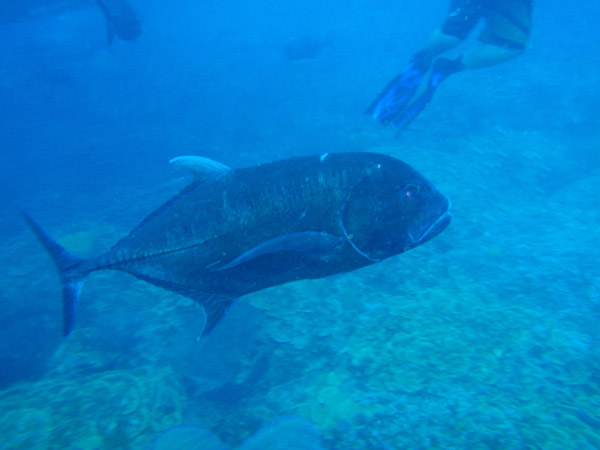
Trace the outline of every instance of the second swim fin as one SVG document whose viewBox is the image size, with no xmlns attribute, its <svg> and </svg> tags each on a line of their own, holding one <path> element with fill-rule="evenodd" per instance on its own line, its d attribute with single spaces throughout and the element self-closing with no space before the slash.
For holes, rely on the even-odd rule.
<svg viewBox="0 0 600 450">
<path fill-rule="evenodd" d="M 393 79 L 379 95 L 367 110 L 366 113 L 378 120 L 385 126 L 389 125 L 402 111 L 407 105 L 415 93 L 423 77 L 429 69 L 430 63 L 430 59 L 426 53 L 420 52 L 411 59 L 403 72 Z"/>
<path fill-rule="evenodd" d="M 396 113 L 392 120 L 399 130 L 405 129 L 428 105 L 431 101 L 436 90 L 440 83 L 450 75 L 465 69 L 460 57 L 456 59 L 439 58 L 435 61 L 433 69 L 423 93 L 410 103 Z"/>
</svg>

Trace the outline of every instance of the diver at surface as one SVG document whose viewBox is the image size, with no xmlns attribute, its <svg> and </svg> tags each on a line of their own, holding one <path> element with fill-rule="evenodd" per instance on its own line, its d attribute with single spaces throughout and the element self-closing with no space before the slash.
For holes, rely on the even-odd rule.
<svg viewBox="0 0 600 450">
<path fill-rule="evenodd" d="M 530 37 L 533 6 L 533 0 L 452 0 L 445 20 L 441 27 L 434 32 L 425 46 L 412 56 L 403 72 L 394 78 L 379 95 L 367 110 L 368 114 L 386 126 L 393 123 L 401 130 L 406 128 L 431 101 L 438 85 L 449 76 L 457 72 L 491 66 L 515 58 L 526 49 Z M 485 25 L 478 38 L 479 45 L 453 59 L 438 56 L 464 42 L 481 19 L 485 20 Z M 431 72 L 420 95 L 413 99 L 425 75 Z"/>
</svg>

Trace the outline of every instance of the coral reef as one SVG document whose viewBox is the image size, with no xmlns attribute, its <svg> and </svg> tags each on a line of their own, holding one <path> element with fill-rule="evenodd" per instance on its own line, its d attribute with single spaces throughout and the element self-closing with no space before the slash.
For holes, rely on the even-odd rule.
<svg viewBox="0 0 600 450">
<path fill-rule="evenodd" d="M 3 449 L 147 449 L 162 432 L 183 423 L 203 429 L 231 448 L 237 448 L 261 428 L 283 416 L 297 414 L 315 424 L 326 448 L 341 450 L 426 448 L 435 449 L 592 449 L 600 447 L 600 332 L 596 323 L 600 309 L 600 274 L 598 270 L 598 197 L 600 175 L 593 173 L 567 186 L 535 190 L 537 152 L 524 150 L 520 166 L 509 161 L 526 144 L 536 148 L 549 142 L 538 135 L 517 136 L 504 131 L 493 138 L 504 145 L 504 153 L 488 151 L 490 136 L 463 141 L 464 147 L 431 163 L 430 155 L 414 157 L 436 178 L 453 178 L 449 193 L 454 205 L 454 223 L 442 236 L 411 252 L 349 274 L 318 280 L 307 280 L 276 287 L 240 299 L 213 335 L 198 342 L 199 311 L 191 302 L 120 274 L 104 273 L 92 276 L 84 288 L 78 327 L 66 342 L 48 338 L 57 348 L 48 360 L 44 377 L 16 383 L 0 392 L 0 435 Z M 19 234 L 1 251 L 3 294 L 11 319 L 31 313 L 40 317 L 38 333 L 47 337 L 59 334 L 58 285 L 36 242 Z M 60 235 L 80 250 L 95 252 L 115 241 L 122 230 L 103 226 L 114 219 L 109 214 L 83 234 L 74 226 Z M 27 305 L 41 298 L 57 304 L 39 311 Z M 138 208 L 144 193 L 139 191 L 127 199 Z M 508 166 L 514 179 L 528 180 L 517 184 L 501 176 Z M 403 156 L 392 146 L 378 150 Z M 475 190 L 485 179 L 486 189 Z M 95 242 L 96 227 L 102 242 Z M 23 265 L 10 264 L 21 257 Z M 119 216 L 123 223 L 135 222 Z"/>
</svg>

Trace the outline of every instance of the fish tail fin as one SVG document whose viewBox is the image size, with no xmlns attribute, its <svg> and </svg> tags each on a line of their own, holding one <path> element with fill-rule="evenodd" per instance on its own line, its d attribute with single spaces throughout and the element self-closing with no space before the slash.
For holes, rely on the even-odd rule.
<svg viewBox="0 0 600 450">
<path fill-rule="evenodd" d="M 62 285 L 63 301 L 63 335 L 68 336 L 71 332 L 74 326 L 76 311 L 79 297 L 85 278 L 92 270 L 85 268 L 85 260 L 75 256 L 70 253 L 53 239 L 50 235 L 46 233 L 38 223 L 29 215 L 25 212 L 21 210 L 21 214 L 28 225 L 51 257 L 56 267 Z"/>
</svg>

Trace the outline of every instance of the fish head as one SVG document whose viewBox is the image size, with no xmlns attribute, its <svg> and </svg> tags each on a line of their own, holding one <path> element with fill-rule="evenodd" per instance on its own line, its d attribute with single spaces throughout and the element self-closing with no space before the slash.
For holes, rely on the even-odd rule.
<svg viewBox="0 0 600 450">
<path fill-rule="evenodd" d="M 435 188 L 432 184 L 416 171 L 406 164 L 397 160 L 386 160 L 369 173 L 352 188 L 342 209 L 341 222 L 348 240 L 355 249 L 364 256 L 375 261 L 387 258 L 414 248 L 430 240 L 442 232 L 451 222 L 449 199 Z"/>
</svg>

